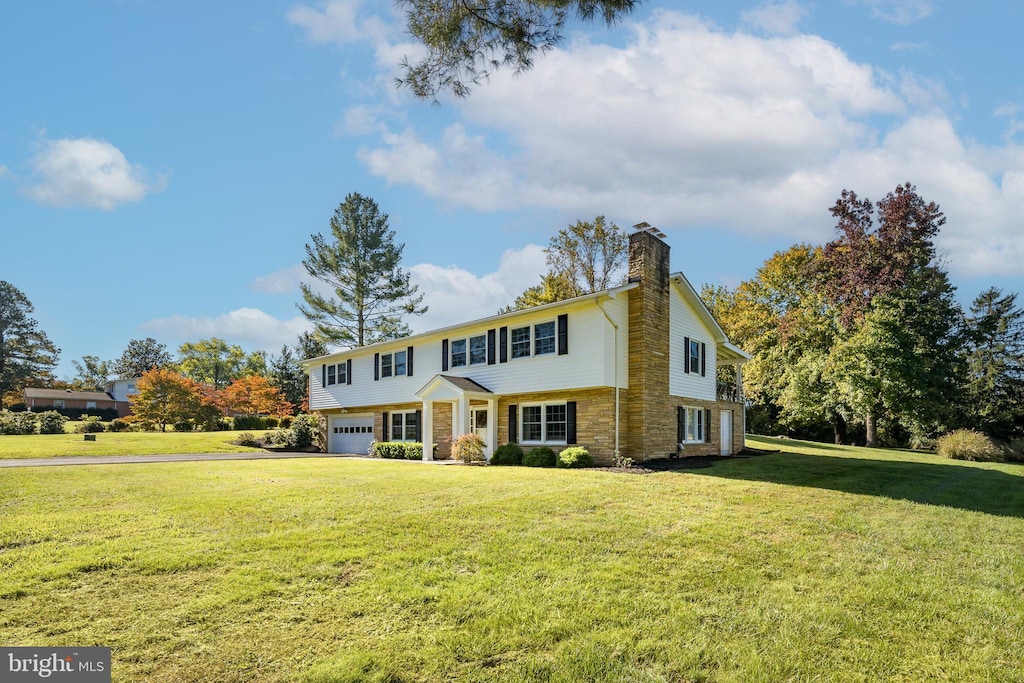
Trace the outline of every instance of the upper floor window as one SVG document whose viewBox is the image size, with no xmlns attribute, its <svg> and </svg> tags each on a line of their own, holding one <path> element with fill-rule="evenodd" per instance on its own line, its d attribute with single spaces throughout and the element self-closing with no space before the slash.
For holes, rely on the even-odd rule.
<svg viewBox="0 0 1024 683">
<path fill-rule="evenodd" d="M 701 346 L 699 341 L 691 339 L 689 342 L 689 347 L 687 355 L 688 369 L 690 373 L 700 373 L 700 354 Z"/>
<path fill-rule="evenodd" d="M 348 380 L 347 363 L 340 363 L 336 365 L 337 369 L 337 384 L 347 384 Z M 330 372 L 327 379 L 330 381 Z"/>
<path fill-rule="evenodd" d="M 326 385 L 333 385 L 337 383 L 336 365 L 328 365 L 326 373 Z"/>
<path fill-rule="evenodd" d="M 451 365 L 453 368 L 467 365 L 467 353 L 466 351 L 467 343 L 465 339 L 453 340 L 451 343 Z"/>
<path fill-rule="evenodd" d="M 407 351 L 399 351 L 393 353 L 381 354 L 380 359 L 380 374 L 382 378 L 397 376 L 405 376 L 407 373 Z"/>
<path fill-rule="evenodd" d="M 534 354 L 537 355 L 555 353 L 556 349 L 556 329 L 554 321 L 534 324 Z"/>
<path fill-rule="evenodd" d="M 513 359 L 527 357 L 531 356 L 531 328 L 528 326 L 524 327 L 516 328 L 511 329 L 511 356 Z"/>
<path fill-rule="evenodd" d="M 480 335 L 469 338 L 469 354 L 470 364 L 482 364 L 487 362 L 487 339 L 486 335 Z"/>
</svg>

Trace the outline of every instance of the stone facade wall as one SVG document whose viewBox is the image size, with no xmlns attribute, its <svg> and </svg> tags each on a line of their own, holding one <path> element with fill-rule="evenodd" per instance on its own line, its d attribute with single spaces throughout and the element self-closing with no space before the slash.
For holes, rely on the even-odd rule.
<svg viewBox="0 0 1024 683">
<path fill-rule="evenodd" d="M 509 395 L 500 397 L 498 403 L 498 446 L 509 443 L 510 428 L 514 430 L 518 426 L 509 424 L 509 406 L 541 402 L 576 401 L 577 445 L 586 447 L 598 464 L 609 465 L 614 464 L 615 454 L 615 392 L 612 387 L 568 392 L 551 392 Z M 620 412 L 621 420 L 620 447 L 624 444 L 625 432 L 625 390 L 620 391 Z M 559 451 L 560 447 L 554 445 L 553 450 Z M 524 451 L 529 450 L 530 446 L 524 445 Z"/>
<path fill-rule="evenodd" d="M 437 450 L 434 455 L 435 459 L 451 459 L 452 428 L 453 424 L 453 405 L 446 402 L 434 402 L 433 407 L 433 443 L 437 444 Z"/>
<path fill-rule="evenodd" d="M 626 410 L 627 433 L 625 455 L 638 462 L 676 454 L 676 441 L 675 414 L 665 409 L 669 393 L 669 343 L 670 339 L 669 316 L 670 294 L 668 245 L 650 233 L 638 232 L 629 236 L 629 280 L 640 284 L 629 296 L 629 376 L 630 396 Z"/>
</svg>

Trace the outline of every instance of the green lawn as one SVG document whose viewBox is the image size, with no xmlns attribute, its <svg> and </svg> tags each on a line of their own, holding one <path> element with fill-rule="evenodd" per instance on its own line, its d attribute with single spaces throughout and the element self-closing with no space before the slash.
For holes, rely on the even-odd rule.
<svg viewBox="0 0 1024 683">
<path fill-rule="evenodd" d="M 946 462 L 930 455 L 752 439 L 751 444 L 786 452 L 721 462 L 708 469 L 637 476 L 598 471 L 442 466 L 344 459 L 0 469 L 0 642 L 9 645 L 105 645 L 113 648 L 114 681 L 813 681 L 1024 681 L 1024 466 Z"/>
<path fill-rule="evenodd" d="M 96 434 L 96 441 L 85 441 L 83 434 L 25 435 L 0 435 L 0 459 L 40 458 L 62 456 L 111 455 L 142 455 L 172 453 L 227 453 L 256 452 L 261 450 L 232 444 L 242 432 L 236 431 L 208 432 L 105 432 Z M 264 431 L 254 431 L 254 435 L 263 435 Z"/>
</svg>

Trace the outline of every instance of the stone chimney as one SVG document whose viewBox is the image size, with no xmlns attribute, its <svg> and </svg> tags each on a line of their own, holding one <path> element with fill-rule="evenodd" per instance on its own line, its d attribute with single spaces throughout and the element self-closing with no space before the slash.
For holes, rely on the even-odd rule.
<svg viewBox="0 0 1024 683">
<path fill-rule="evenodd" d="M 628 357 L 629 385 L 626 412 L 626 455 L 637 462 L 677 454 L 674 407 L 669 403 L 669 308 L 670 304 L 669 259 L 670 247 L 660 238 L 665 236 L 642 222 L 629 238 L 628 281 L 639 283 L 639 287 L 629 292 L 629 353 Z"/>
</svg>

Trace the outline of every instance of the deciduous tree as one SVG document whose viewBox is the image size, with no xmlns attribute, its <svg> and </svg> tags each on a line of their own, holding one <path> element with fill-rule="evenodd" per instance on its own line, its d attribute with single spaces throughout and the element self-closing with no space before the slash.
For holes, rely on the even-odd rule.
<svg viewBox="0 0 1024 683">
<path fill-rule="evenodd" d="M 58 365 L 60 351 L 39 327 L 37 321 L 31 317 L 34 307 L 26 296 L 18 289 L 6 281 L 0 281 L 0 397 L 13 390 L 22 388 L 30 381 L 45 383 L 52 379 L 52 371 Z"/>
<path fill-rule="evenodd" d="M 418 98 L 435 99 L 440 93 L 450 92 L 459 97 L 469 95 L 471 85 L 478 84 L 501 66 L 511 68 L 517 73 L 531 68 L 536 54 L 553 48 L 561 41 L 566 22 L 574 15 L 584 21 L 600 17 L 609 25 L 633 11 L 639 0 L 472 0 L 398 0 L 398 4 L 406 11 L 408 31 L 428 49 L 428 55 L 417 63 L 403 62 L 405 73 L 398 83 L 407 86 Z"/>
<path fill-rule="evenodd" d="M 110 378 L 111 371 L 109 362 L 100 360 L 98 356 L 84 355 L 81 361 L 71 361 L 76 371 L 76 376 L 72 379 L 71 383 L 74 388 L 82 390 L 94 390 L 102 387 Z"/>
<path fill-rule="evenodd" d="M 268 378 L 261 376 L 252 376 L 237 379 L 218 393 L 217 400 L 218 404 L 227 415 L 242 415 L 281 416 L 293 414 L 294 406 L 286 400 L 279 390 L 271 384 Z"/>
<path fill-rule="evenodd" d="M 428 308 L 422 305 L 423 296 L 400 265 L 404 245 L 395 243 L 395 233 L 388 227 L 388 216 L 381 213 L 375 201 L 353 192 L 337 208 L 330 222 L 331 236 L 327 239 L 321 234 L 312 234 L 312 244 L 306 244 L 307 257 L 303 262 L 307 272 L 331 288 L 327 296 L 304 282 L 301 286 L 304 302 L 298 307 L 315 326 L 315 334 L 327 343 L 357 347 L 406 336 L 410 331 L 404 316 L 423 314 Z"/>
<path fill-rule="evenodd" d="M 206 339 L 182 344 L 179 348 L 179 358 L 177 366 L 181 373 L 197 383 L 210 385 L 216 390 L 222 389 L 236 379 L 261 372 L 266 372 L 265 355 L 260 352 L 248 355 L 239 345 L 230 345 L 223 339 L 216 337 Z"/>
<path fill-rule="evenodd" d="M 166 431 L 166 426 L 175 422 L 195 419 L 202 411 L 204 399 L 200 386 L 194 381 L 171 370 L 155 368 L 142 374 L 137 384 L 138 393 L 129 396 L 134 421 L 159 425 L 161 431 Z"/>
</svg>

